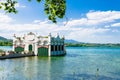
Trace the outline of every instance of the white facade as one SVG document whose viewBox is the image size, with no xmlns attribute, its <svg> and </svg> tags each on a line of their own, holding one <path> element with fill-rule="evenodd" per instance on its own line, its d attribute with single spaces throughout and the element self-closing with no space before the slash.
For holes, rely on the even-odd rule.
<svg viewBox="0 0 120 80">
<path fill-rule="evenodd" d="M 48 56 L 56 56 L 63 55 L 65 54 L 64 43 L 64 37 L 60 38 L 58 34 L 57 37 L 52 37 L 50 33 L 48 36 L 38 36 L 31 32 L 27 34 L 22 37 L 18 37 L 15 35 L 14 34 L 13 45 L 13 51 L 20 52 L 18 51 L 22 52 L 22 51 L 26 53 L 32 52 L 36 55 L 44 55 L 44 53 Z"/>
</svg>

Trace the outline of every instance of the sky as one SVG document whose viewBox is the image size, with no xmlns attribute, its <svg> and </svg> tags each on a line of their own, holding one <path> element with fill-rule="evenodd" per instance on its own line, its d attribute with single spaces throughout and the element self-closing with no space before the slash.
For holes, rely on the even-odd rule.
<svg viewBox="0 0 120 80">
<path fill-rule="evenodd" d="M 59 23 L 55 24 L 48 20 L 47 15 L 45 15 L 44 10 L 44 0 L 40 3 L 37 3 L 36 0 L 31 1 L 33 2 L 29 2 L 26 0 L 18 0 L 18 4 L 16 6 L 17 11 L 18 9 L 18 13 L 16 14 L 7 14 L 2 10 L 0 10 L 0 36 L 1 36 L 12 39 L 14 34 L 18 35 L 19 36 L 26 34 L 29 32 L 33 32 L 38 35 L 42 35 L 45 36 L 49 34 L 50 33 L 54 36 L 59 33 L 61 37 L 62 36 L 64 35 L 66 39 L 71 39 L 82 42 L 97 43 L 120 43 L 120 4 L 119 6 L 120 0 L 77 0 L 66 0 L 66 3 L 67 7 L 65 16 L 63 19 L 59 19 L 57 20 L 58 22 Z M 5 0 L 0 0 L 0 1 L 4 1 Z"/>
</svg>

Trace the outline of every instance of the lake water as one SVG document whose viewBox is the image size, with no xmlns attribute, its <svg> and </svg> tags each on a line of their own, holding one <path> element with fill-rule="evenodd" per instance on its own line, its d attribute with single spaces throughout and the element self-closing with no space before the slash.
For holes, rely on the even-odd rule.
<svg viewBox="0 0 120 80">
<path fill-rule="evenodd" d="M 76 47 L 68 47 L 66 48 L 67 52 L 67 55 L 63 57 L 29 57 L 12 59 L 0 60 L 0 80 L 120 80 L 120 48 L 107 48 L 109 47 L 104 48 L 100 48 Z M 12 47 L 4 47 L 5 49 L 9 50 L 11 49 L 12 51 Z"/>
</svg>

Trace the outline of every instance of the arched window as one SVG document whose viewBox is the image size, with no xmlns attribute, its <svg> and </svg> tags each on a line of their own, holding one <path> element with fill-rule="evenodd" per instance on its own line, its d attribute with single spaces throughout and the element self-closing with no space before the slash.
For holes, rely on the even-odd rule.
<svg viewBox="0 0 120 80">
<path fill-rule="evenodd" d="M 48 43 L 48 41 L 44 41 L 44 45 L 47 45 Z"/>
<path fill-rule="evenodd" d="M 38 41 L 38 45 L 42 44 L 41 43 L 41 41 Z"/>
</svg>

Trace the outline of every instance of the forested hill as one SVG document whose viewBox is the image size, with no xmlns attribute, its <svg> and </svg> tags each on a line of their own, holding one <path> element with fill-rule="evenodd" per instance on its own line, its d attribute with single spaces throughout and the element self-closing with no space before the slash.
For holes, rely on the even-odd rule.
<svg viewBox="0 0 120 80">
<path fill-rule="evenodd" d="M 77 41 L 72 39 L 65 39 L 65 43 L 81 43 Z"/>
<path fill-rule="evenodd" d="M 120 48 L 120 43 L 103 43 L 105 44 L 99 43 L 66 43 L 64 44 L 68 47 L 116 47 Z"/>
<path fill-rule="evenodd" d="M 0 41 L 7 41 L 8 39 L 1 36 L 0 37 Z"/>
<path fill-rule="evenodd" d="M 12 40 L 10 39 L 5 38 L 1 36 L 0 37 L 0 46 L 12 46 Z"/>
</svg>

